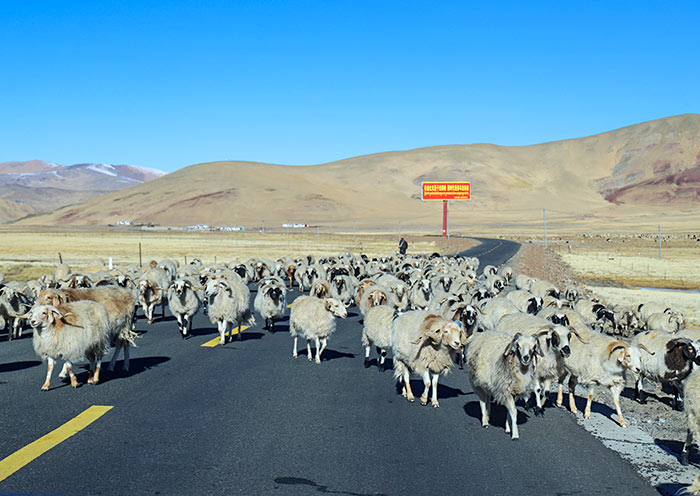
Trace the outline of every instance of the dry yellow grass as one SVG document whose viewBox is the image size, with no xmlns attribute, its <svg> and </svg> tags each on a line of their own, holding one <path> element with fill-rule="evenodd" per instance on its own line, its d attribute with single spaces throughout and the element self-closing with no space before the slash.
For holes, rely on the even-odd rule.
<svg viewBox="0 0 700 496">
<path fill-rule="evenodd" d="M 39 232 L 5 229 L 0 232 L 0 272 L 4 272 L 8 278 L 25 280 L 36 277 L 58 264 L 60 252 L 63 262 L 82 270 L 95 265 L 95 260 L 106 264 L 108 257 L 112 256 L 115 267 L 139 263 L 139 242 L 141 246 L 143 265 L 152 259 L 171 258 L 183 262 L 197 256 L 205 263 L 223 262 L 260 256 L 274 259 L 284 255 L 295 257 L 311 254 L 319 256 L 335 255 L 342 252 L 363 253 L 373 257 L 397 252 L 397 237 L 389 236 L 293 233 L 285 234 L 185 232 L 134 232 L 100 231 Z M 444 246 L 439 238 L 410 238 L 410 253 L 430 253 Z"/>
<path fill-rule="evenodd" d="M 700 257 L 700 242 L 691 235 L 677 234 L 662 237 L 662 259 L 659 258 L 659 250 L 658 239 L 652 235 L 642 236 L 637 235 L 619 236 L 584 236 L 560 237 L 550 240 L 550 246 L 561 255 L 564 261 L 583 277 L 597 279 L 606 279 L 633 286 L 687 289 L 696 289 L 700 287 L 700 269 L 697 262 Z"/>
<path fill-rule="evenodd" d="M 588 286 L 588 289 L 599 295 L 610 304 L 619 305 L 623 305 L 629 307 L 635 307 L 641 303 L 651 302 L 674 308 L 682 312 L 686 319 L 689 327 L 695 327 L 700 325 L 700 293 L 695 293 L 678 291 L 648 290 L 618 288 L 594 286 Z"/>
</svg>

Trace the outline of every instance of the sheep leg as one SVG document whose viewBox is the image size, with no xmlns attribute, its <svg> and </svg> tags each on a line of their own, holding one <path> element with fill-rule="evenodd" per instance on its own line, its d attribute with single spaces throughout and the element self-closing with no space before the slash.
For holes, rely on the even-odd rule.
<svg viewBox="0 0 700 496">
<path fill-rule="evenodd" d="M 71 387 L 76 388 L 78 385 L 77 379 L 73 371 L 72 365 L 68 360 L 64 363 L 66 364 L 66 368 L 70 377 Z"/>
<path fill-rule="evenodd" d="M 584 413 L 584 417 L 585 419 L 589 419 L 591 414 L 592 403 L 593 399 L 593 386 L 589 386 L 588 390 L 586 407 L 585 408 Z"/>
<path fill-rule="evenodd" d="M 99 380 L 101 365 L 101 361 L 96 359 L 91 361 L 90 366 L 90 375 L 88 379 L 88 384 L 98 384 Z"/>
<path fill-rule="evenodd" d="M 190 324 L 189 317 L 186 313 L 183 317 L 182 331 L 182 335 L 183 339 L 187 336 Z"/>
<path fill-rule="evenodd" d="M 405 395 L 406 399 L 410 402 L 414 402 L 415 398 L 411 389 L 410 382 L 410 373 L 409 369 L 405 366 L 403 373 L 403 379 L 404 383 Z"/>
<path fill-rule="evenodd" d="M 574 393 L 577 381 L 575 377 L 572 375 L 569 380 L 569 403 L 570 411 L 575 414 L 579 412 L 578 411 L 575 402 L 575 397 Z"/>
<path fill-rule="evenodd" d="M 683 411 L 683 401 L 681 392 L 681 388 L 678 381 L 672 381 L 672 385 L 674 393 L 673 404 L 675 410 L 679 411 Z"/>
<path fill-rule="evenodd" d="M 47 372 L 46 376 L 45 381 L 41 388 L 44 391 L 48 391 L 50 387 L 50 383 L 52 371 L 53 371 L 54 365 L 55 362 L 53 358 L 49 357 L 47 358 L 48 363 Z"/>
<path fill-rule="evenodd" d="M 645 394 L 643 390 L 643 379 L 641 375 L 636 378 L 635 385 L 635 399 L 641 404 L 645 404 Z"/>
<path fill-rule="evenodd" d="M 238 321 L 238 328 L 237 337 L 238 341 L 240 341 L 242 340 L 242 336 L 241 321 Z"/>
<path fill-rule="evenodd" d="M 519 434 L 517 424 L 517 412 L 514 398 L 511 396 L 509 396 L 506 401 L 506 407 L 508 411 L 508 418 L 506 421 L 506 433 L 513 431 L 512 432 L 511 439 L 519 439 Z M 510 428 L 508 427 L 510 422 Z"/>
<path fill-rule="evenodd" d="M 535 382 L 534 394 L 535 398 L 535 403 L 534 412 L 535 416 L 543 416 L 542 390 L 541 384 L 537 379 Z"/>
<path fill-rule="evenodd" d="M 312 358 L 311 346 L 310 342 L 311 343 L 310 339 L 307 339 L 307 357 L 308 361 L 312 361 L 313 357 Z"/>
<path fill-rule="evenodd" d="M 220 335 L 220 343 L 221 345 L 225 344 L 226 340 L 225 335 L 226 330 L 224 321 L 219 321 L 217 324 L 219 333 Z"/>
<path fill-rule="evenodd" d="M 489 424 L 490 416 L 490 399 L 488 395 L 484 391 L 479 388 L 475 388 L 475 392 L 478 398 L 481 412 L 481 419 L 482 427 L 488 428 Z"/>
<path fill-rule="evenodd" d="M 563 384 L 560 382 L 558 385 L 558 389 L 556 403 L 557 407 L 561 407 L 563 403 Z"/>
<path fill-rule="evenodd" d="M 60 379 L 64 379 L 66 378 L 68 374 L 67 370 L 67 366 L 65 362 L 64 363 L 60 372 L 59 373 L 59 377 Z"/>
<path fill-rule="evenodd" d="M 114 353 L 112 358 L 108 367 L 108 371 L 110 371 L 110 372 L 114 370 L 119 353 L 122 347 L 121 343 L 117 343 L 115 347 Z M 126 349 L 125 351 L 125 357 L 126 355 Z"/>
<path fill-rule="evenodd" d="M 386 355 L 387 353 L 385 349 L 382 349 L 381 352 L 381 356 L 380 361 L 378 367 L 381 372 L 383 372 L 385 369 L 385 365 Z"/>
<path fill-rule="evenodd" d="M 423 381 L 424 385 L 424 390 L 420 398 L 420 403 L 424 406 L 427 404 L 429 392 L 430 392 L 431 383 L 430 374 L 429 370 L 425 370 L 422 376 Z"/>
<path fill-rule="evenodd" d="M 435 408 L 439 408 L 438 395 L 437 390 L 438 392 L 438 384 L 439 374 L 433 374 L 432 377 L 432 390 L 431 405 Z"/>
<path fill-rule="evenodd" d="M 315 360 L 317 364 L 321 364 L 321 359 L 320 359 L 322 351 L 322 346 L 318 337 L 314 338 L 316 350 L 316 355 Z"/>
<path fill-rule="evenodd" d="M 683 446 L 681 460 L 681 465 L 688 465 L 689 459 L 689 454 L 692 447 L 692 432 L 688 429 L 685 442 Z"/>
<path fill-rule="evenodd" d="M 130 346 L 127 344 L 123 346 L 124 352 L 123 372 L 129 372 L 130 366 Z"/>
<path fill-rule="evenodd" d="M 21 334 L 22 330 L 21 325 L 21 319 L 17 317 L 14 318 L 13 327 L 13 333 L 15 337 L 20 338 L 21 338 Z"/>
<path fill-rule="evenodd" d="M 368 368 L 370 365 L 370 360 L 371 346 L 367 345 L 366 347 L 365 345 L 365 354 L 364 363 L 363 361 L 364 368 Z"/>
<path fill-rule="evenodd" d="M 321 348 L 319 353 L 318 354 L 319 358 L 321 355 L 325 350 L 327 346 L 327 338 L 322 338 L 321 341 Z"/>
<path fill-rule="evenodd" d="M 191 335 L 192 329 L 193 320 L 192 317 L 188 316 L 187 317 L 187 332 L 190 336 Z"/>
<path fill-rule="evenodd" d="M 620 396 L 623 386 L 615 386 L 610 388 L 610 391 L 613 396 L 614 403 L 620 424 L 622 428 L 627 428 L 627 423 L 623 417 L 621 412 L 620 403 Z"/>
<path fill-rule="evenodd" d="M 298 340 L 298 336 L 294 336 L 293 353 L 292 357 L 297 358 L 298 354 L 297 349 Z"/>
</svg>

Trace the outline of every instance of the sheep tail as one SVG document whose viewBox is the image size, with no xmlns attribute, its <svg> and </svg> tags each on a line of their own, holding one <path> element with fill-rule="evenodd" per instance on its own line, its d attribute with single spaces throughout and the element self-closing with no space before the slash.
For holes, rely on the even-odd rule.
<svg viewBox="0 0 700 496">
<path fill-rule="evenodd" d="M 135 340 L 140 337 L 137 333 L 132 330 L 127 326 L 123 329 L 119 335 L 119 339 L 125 344 L 131 347 L 137 347 Z"/>
</svg>

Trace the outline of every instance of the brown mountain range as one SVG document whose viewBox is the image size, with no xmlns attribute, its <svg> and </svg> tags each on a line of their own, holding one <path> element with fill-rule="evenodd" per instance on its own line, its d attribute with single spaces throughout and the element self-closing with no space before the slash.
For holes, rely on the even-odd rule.
<svg viewBox="0 0 700 496">
<path fill-rule="evenodd" d="M 89 163 L 63 166 L 39 160 L 19 162 L 20 161 L 0 163 L 0 222 L 6 222 L 30 215 L 49 212 L 66 205 L 78 203 L 118 190 L 130 187 L 163 176 L 164 172 L 152 169 L 127 165 L 114 165 Z"/>
<path fill-rule="evenodd" d="M 472 182 L 472 201 L 451 203 L 450 211 L 451 228 L 462 231 L 522 231 L 540 227 L 544 207 L 551 227 L 564 229 L 623 230 L 648 229 L 658 223 L 677 229 L 697 229 L 700 200 L 700 115 L 688 114 L 643 123 L 588 137 L 521 147 L 506 147 L 488 144 L 442 146 L 362 156 L 327 164 L 301 167 L 242 162 L 217 162 L 190 166 L 149 182 L 21 221 L 22 225 L 106 225 L 122 220 L 171 226 L 196 224 L 258 226 L 278 226 L 285 222 L 296 222 L 340 228 L 395 229 L 399 221 L 404 229 L 440 229 L 441 203 L 420 201 L 421 180 L 464 180 Z"/>
</svg>

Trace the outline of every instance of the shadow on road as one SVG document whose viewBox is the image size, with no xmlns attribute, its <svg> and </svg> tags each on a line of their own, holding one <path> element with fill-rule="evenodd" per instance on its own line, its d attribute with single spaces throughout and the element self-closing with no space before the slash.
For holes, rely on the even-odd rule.
<svg viewBox="0 0 700 496">
<path fill-rule="evenodd" d="M 100 383 L 104 383 L 119 379 L 137 375 L 150 369 L 158 366 L 170 360 L 170 357 L 160 356 L 146 357 L 134 358 L 130 360 L 130 369 L 128 373 L 123 370 L 123 360 L 118 360 L 112 373 L 106 370 L 107 362 L 102 369 L 100 377 Z M 80 367 L 85 371 L 77 375 L 79 383 L 86 383 L 89 372 L 89 363 Z"/>
<path fill-rule="evenodd" d="M 31 361 L 23 361 L 0 364 L 0 373 L 16 371 L 38 366 L 42 364 L 42 362 L 37 360 Z"/>
<path fill-rule="evenodd" d="M 334 494 L 353 496 L 388 496 L 384 493 L 361 493 L 349 491 L 331 489 L 327 486 L 321 485 L 309 479 L 294 477 L 278 477 L 274 479 L 274 483 L 286 485 L 307 486 L 321 493 Z"/>
<path fill-rule="evenodd" d="M 489 425 L 492 426 L 505 427 L 505 423 L 507 418 L 507 409 L 503 406 L 493 403 L 492 406 Z M 467 415 L 476 419 L 481 423 L 481 410 L 478 401 L 474 401 L 464 404 L 464 410 Z M 519 425 L 526 424 L 530 417 L 519 409 L 517 411 L 517 424 Z"/>
</svg>

